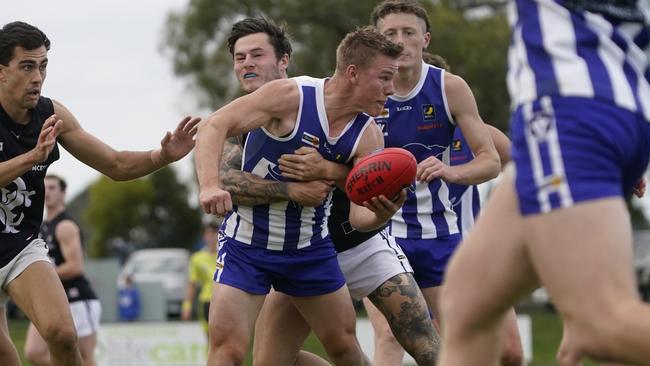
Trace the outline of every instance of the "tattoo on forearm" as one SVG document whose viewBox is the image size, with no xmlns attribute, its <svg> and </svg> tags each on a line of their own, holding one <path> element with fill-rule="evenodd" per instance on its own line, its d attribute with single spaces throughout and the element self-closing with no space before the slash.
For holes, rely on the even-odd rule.
<svg viewBox="0 0 650 366">
<path fill-rule="evenodd" d="M 429 316 L 427 305 L 419 290 L 418 286 L 411 274 L 403 273 L 395 276 L 385 282 L 371 294 L 368 297 L 385 316 L 395 337 L 408 353 L 414 357 L 418 365 L 435 365 L 440 349 L 440 336 L 436 331 Z"/>
<path fill-rule="evenodd" d="M 234 137 L 228 139 L 225 144 L 220 171 L 222 189 L 229 192 L 234 203 L 249 206 L 289 200 L 288 187 L 288 183 L 267 180 L 256 176 L 251 173 L 241 171 L 242 163 L 243 149 L 238 138 Z"/>
</svg>

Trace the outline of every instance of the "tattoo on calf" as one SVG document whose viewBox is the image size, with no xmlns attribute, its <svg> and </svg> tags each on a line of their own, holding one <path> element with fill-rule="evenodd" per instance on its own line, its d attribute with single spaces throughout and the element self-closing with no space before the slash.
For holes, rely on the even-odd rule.
<svg viewBox="0 0 650 366">
<path fill-rule="evenodd" d="M 420 365 L 435 365 L 435 361 L 440 350 L 440 337 L 433 326 L 426 303 L 420 292 L 417 284 L 410 273 L 402 273 L 391 278 L 385 282 L 368 297 L 385 316 L 393 333 L 398 341 L 415 360 Z"/>
</svg>

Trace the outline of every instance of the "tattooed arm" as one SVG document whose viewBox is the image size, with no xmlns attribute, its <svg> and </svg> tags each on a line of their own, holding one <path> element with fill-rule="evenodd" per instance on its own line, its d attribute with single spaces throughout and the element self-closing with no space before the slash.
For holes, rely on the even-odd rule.
<svg viewBox="0 0 650 366">
<path fill-rule="evenodd" d="M 234 204 L 249 206 L 292 200 L 304 206 L 315 206 L 324 201 L 331 189 L 331 182 L 319 180 L 307 182 L 281 182 L 264 179 L 248 172 L 241 172 L 243 151 L 241 136 L 226 139 L 220 171 L 222 189 L 230 193 Z"/>
</svg>

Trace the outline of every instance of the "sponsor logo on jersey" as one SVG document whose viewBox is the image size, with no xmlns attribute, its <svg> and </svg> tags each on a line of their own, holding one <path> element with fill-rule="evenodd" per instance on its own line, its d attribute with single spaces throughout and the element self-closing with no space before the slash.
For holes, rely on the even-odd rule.
<svg viewBox="0 0 650 366">
<path fill-rule="evenodd" d="M 536 111 L 528 122 L 528 128 L 532 136 L 538 141 L 543 141 L 547 139 L 549 132 L 555 128 L 555 120 L 554 115 L 545 111 Z"/>
<path fill-rule="evenodd" d="M 452 151 L 461 151 L 462 149 L 462 141 L 459 139 L 454 139 L 452 142 Z"/>
<path fill-rule="evenodd" d="M 32 204 L 31 196 L 35 195 L 36 191 L 28 191 L 25 183 L 23 179 L 19 177 L 10 184 L 0 189 L 0 221 L 4 226 L 2 233 L 16 233 L 21 232 L 16 229 L 22 222 L 26 215 L 21 211 L 21 207 L 29 208 Z M 19 212 L 13 212 L 16 208 Z"/>
<path fill-rule="evenodd" d="M 262 157 L 251 171 L 253 174 L 258 176 L 262 178 L 271 179 L 278 181 L 283 181 L 282 173 L 279 168 L 279 166 L 275 163 L 270 161 L 266 158 Z"/>
<path fill-rule="evenodd" d="M 389 108 L 383 108 L 379 115 L 374 117 L 376 118 L 374 119 L 385 119 L 389 118 L 390 113 L 389 112 Z"/>
<path fill-rule="evenodd" d="M 429 104 L 425 104 L 423 105 L 422 106 L 422 111 L 424 120 L 435 120 L 436 118 L 436 110 L 434 105 Z"/>
<path fill-rule="evenodd" d="M 318 137 L 311 134 L 307 132 L 303 132 L 302 141 L 304 143 L 313 147 L 317 148 L 320 146 L 320 142 Z"/>
<path fill-rule="evenodd" d="M 558 175 L 553 175 L 545 177 L 544 178 L 544 182 L 540 185 L 540 189 L 545 189 L 552 188 L 556 189 L 560 187 L 565 181 L 565 177 Z"/>
<path fill-rule="evenodd" d="M 439 128 L 443 128 L 443 123 L 433 122 L 435 123 L 427 123 L 420 125 L 419 125 L 415 128 L 419 131 L 424 131 Z"/>
<path fill-rule="evenodd" d="M 339 152 L 338 152 L 335 157 L 334 160 L 337 162 L 341 161 L 343 157 L 343 153 Z"/>
<path fill-rule="evenodd" d="M 403 105 L 405 106 L 400 106 L 396 108 L 396 111 L 399 112 L 404 111 L 408 111 L 412 110 L 412 106 L 408 105 Z"/>
</svg>

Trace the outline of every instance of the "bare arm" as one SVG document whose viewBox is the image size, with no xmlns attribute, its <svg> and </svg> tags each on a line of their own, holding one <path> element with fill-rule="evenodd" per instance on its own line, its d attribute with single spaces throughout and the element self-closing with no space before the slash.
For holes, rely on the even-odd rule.
<svg viewBox="0 0 650 366">
<path fill-rule="evenodd" d="M 261 178 L 249 172 L 241 171 L 243 151 L 240 137 L 231 137 L 226 139 L 224 146 L 223 159 L 220 170 L 222 188 L 231 195 L 233 203 L 249 206 L 292 200 L 304 206 L 315 206 L 323 202 L 331 190 L 330 182 L 321 181 L 303 182 L 280 182 Z"/>
<path fill-rule="evenodd" d="M 418 164 L 417 180 L 427 182 L 440 177 L 447 182 L 465 185 L 473 185 L 485 182 L 497 176 L 500 169 L 499 157 L 486 126 L 479 114 L 475 99 L 467 83 L 461 78 L 450 73 L 445 73 L 445 91 L 451 112 L 468 143 L 475 158 L 468 163 L 450 166 L 431 156 Z"/>
<path fill-rule="evenodd" d="M 193 300 L 195 296 L 196 290 L 195 285 L 192 281 L 188 281 L 186 287 L 184 298 L 182 302 L 181 316 L 181 320 L 191 320 L 192 304 Z"/>
<path fill-rule="evenodd" d="M 195 155 L 195 164 L 200 191 L 199 202 L 206 213 L 223 215 L 232 209 L 232 201 L 229 193 L 219 186 L 220 180 L 219 172 L 221 165 L 226 137 L 240 135 L 269 123 L 280 123 L 284 120 L 290 120 L 295 121 L 299 100 L 299 93 L 296 83 L 291 80 L 283 79 L 269 82 L 251 94 L 239 98 L 213 113 L 207 120 L 200 124 Z"/>
<path fill-rule="evenodd" d="M 243 151 L 240 137 L 230 137 L 224 142 L 223 160 L 220 168 L 221 184 L 224 190 L 230 193 L 233 203 L 250 206 L 275 202 L 289 200 L 288 189 L 288 184 L 284 182 L 279 182 L 265 179 L 258 177 L 251 173 L 241 171 Z"/>
<path fill-rule="evenodd" d="M 497 128 L 491 125 L 486 124 L 500 159 L 501 164 L 502 168 L 506 166 L 507 163 L 511 161 L 511 142 L 509 138 L 501 131 Z"/>
<path fill-rule="evenodd" d="M 151 173 L 170 163 L 180 159 L 189 153 L 194 146 L 194 136 L 197 130 L 197 125 L 200 119 L 187 117 L 182 120 L 173 133 L 167 132 L 161 142 L 161 148 L 149 151 L 117 151 L 83 129 L 72 113 L 64 107 L 60 102 L 54 101 L 55 114 L 61 118 L 63 122 L 62 130 L 59 140 L 64 148 L 79 160 L 90 166 L 114 180 L 128 180 L 138 178 Z"/>
<path fill-rule="evenodd" d="M 55 227 L 55 236 L 58 242 L 63 257 L 65 261 L 56 267 L 56 271 L 61 280 L 67 280 L 82 275 L 84 270 L 83 255 L 79 228 L 72 220 L 63 220 Z"/>
<path fill-rule="evenodd" d="M 30 170 L 35 165 L 45 161 L 53 149 L 56 143 L 56 139 L 61 131 L 62 121 L 54 114 L 44 122 L 35 147 L 31 150 L 6 161 L 0 162 L 0 187 L 4 187 Z"/>
</svg>

